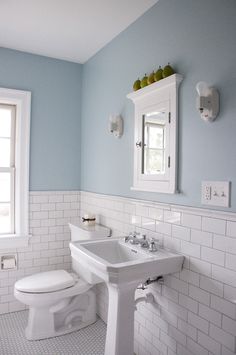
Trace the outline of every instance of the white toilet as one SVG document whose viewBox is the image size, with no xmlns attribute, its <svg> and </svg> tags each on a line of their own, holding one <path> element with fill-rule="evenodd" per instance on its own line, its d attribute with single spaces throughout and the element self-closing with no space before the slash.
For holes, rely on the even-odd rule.
<svg viewBox="0 0 236 355">
<path fill-rule="evenodd" d="M 96 299 L 94 291 L 91 289 L 93 285 L 84 280 L 82 271 L 78 274 L 78 270 L 76 269 L 77 274 L 69 273 L 64 270 L 59 270 L 44 272 L 32 275 L 19 280 L 15 283 L 14 292 L 15 297 L 21 302 L 29 306 L 29 311 L 28 324 L 25 331 L 27 340 L 38 340 L 58 336 L 78 330 L 91 324 L 96 321 Z M 97 225 L 93 226 L 75 225 L 69 224 L 71 231 L 71 240 L 74 241 L 104 238 L 110 236 L 110 230 L 105 227 Z"/>
</svg>

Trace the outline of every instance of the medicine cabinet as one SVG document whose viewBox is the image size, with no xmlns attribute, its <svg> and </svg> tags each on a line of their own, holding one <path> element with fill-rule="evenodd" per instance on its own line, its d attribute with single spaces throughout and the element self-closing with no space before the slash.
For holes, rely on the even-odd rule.
<svg viewBox="0 0 236 355">
<path fill-rule="evenodd" d="M 175 193 L 177 190 L 177 161 L 178 139 L 178 89 L 183 77 L 177 73 L 139 90 L 128 94 L 127 97 L 132 100 L 135 106 L 134 154 L 134 166 L 133 185 L 131 189 L 136 190 L 167 193 Z"/>
</svg>

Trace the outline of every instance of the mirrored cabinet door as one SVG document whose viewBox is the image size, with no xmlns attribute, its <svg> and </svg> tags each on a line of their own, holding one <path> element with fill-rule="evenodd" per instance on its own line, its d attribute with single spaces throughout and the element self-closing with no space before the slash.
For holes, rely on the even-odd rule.
<svg viewBox="0 0 236 355">
<path fill-rule="evenodd" d="M 178 154 L 177 150 L 178 144 L 178 88 L 183 78 L 180 74 L 174 74 L 135 92 L 128 94 L 128 98 L 132 100 L 135 106 L 134 144 L 134 164 L 133 185 L 131 189 L 135 190 L 156 192 L 169 193 L 177 193 L 177 158 Z"/>
<path fill-rule="evenodd" d="M 140 115 L 140 119 L 141 123 L 140 126 L 140 130 L 141 146 L 136 145 L 138 149 L 141 148 L 139 153 L 140 155 L 140 173 L 142 174 L 142 178 L 147 179 L 159 178 L 161 179 L 166 178 L 166 174 L 168 174 L 168 160 L 169 154 L 168 150 L 169 132 L 169 125 L 168 121 L 169 113 L 168 103 L 166 101 L 164 104 L 156 106 L 154 111 L 153 109 Z"/>
</svg>

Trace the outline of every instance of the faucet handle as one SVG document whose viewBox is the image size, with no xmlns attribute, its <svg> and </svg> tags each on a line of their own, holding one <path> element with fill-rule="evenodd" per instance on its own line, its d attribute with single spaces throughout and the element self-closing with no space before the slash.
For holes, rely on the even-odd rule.
<svg viewBox="0 0 236 355">
<path fill-rule="evenodd" d="M 135 232 L 130 232 L 129 235 L 125 237 L 125 241 L 127 244 L 128 240 L 131 244 L 138 244 L 139 242 L 138 237 L 137 239 L 137 235 L 141 234 L 139 233 L 138 233 L 134 231 Z"/>
<path fill-rule="evenodd" d="M 133 244 L 139 244 L 139 238 L 137 238 L 136 234 L 134 235 L 130 238 L 130 243 Z"/>
<path fill-rule="evenodd" d="M 156 244 L 157 240 L 156 240 L 153 238 L 151 238 L 149 242 L 149 246 L 148 250 L 151 252 L 156 252 L 158 250 Z"/>
<path fill-rule="evenodd" d="M 140 236 L 140 233 L 135 231 L 133 233 L 134 238 L 135 236 L 136 238 L 139 234 Z"/>
<path fill-rule="evenodd" d="M 129 237 L 135 237 L 140 234 L 141 233 L 139 233 L 135 231 L 129 233 Z"/>
</svg>

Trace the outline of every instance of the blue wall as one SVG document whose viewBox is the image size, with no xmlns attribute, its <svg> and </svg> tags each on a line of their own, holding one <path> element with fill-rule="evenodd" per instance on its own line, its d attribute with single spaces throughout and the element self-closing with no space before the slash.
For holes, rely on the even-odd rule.
<svg viewBox="0 0 236 355">
<path fill-rule="evenodd" d="M 80 133 L 81 65 L 64 61 L 24 53 L 0 48 L 0 87 L 12 88 L 32 91 L 31 137 L 30 158 L 30 190 L 67 190 L 78 189 L 80 184 Z"/>
<path fill-rule="evenodd" d="M 0 86 L 32 91 L 30 182 L 30 190 L 67 190 L 80 188 L 88 191 L 196 206 L 200 206 L 200 194 L 201 180 L 232 180 L 232 210 L 236 211 L 236 56 L 236 4 L 235 0 L 160 0 L 158 3 L 84 65 L 77 64 L 0 48 Z M 181 193 L 174 195 L 147 193 L 131 191 L 133 170 L 133 104 L 125 97 L 132 89 L 133 80 L 165 63 L 169 61 L 185 77 L 180 90 L 179 174 L 179 186 Z M 202 79 L 219 88 L 221 96 L 221 114 L 213 124 L 207 124 L 201 121 L 195 107 L 196 90 L 194 85 Z M 121 113 L 125 121 L 125 130 L 123 138 L 117 140 L 108 133 L 108 118 L 111 113 Z"/>
<path fill-rule="evenodd" d="M 202 180 L 232 180 L 232 210 L 236 211 L 236 43 L 236 0 L 160 0 L 158 3 L 83 66 L 82 107 L 81 142 L 81 189 L 94 192 L 149 199 L 162 202 L 168 202 L 200 207 L 200 189 Z M 142 77 L 145 72 L 149 73 L 159 65 L 165 65 L 168 61 L 185 77 L 180 90 L 179 166 L 179 186 L 181 193 L 174 195 L 135 192 L 130 190 L 132 183 L 133 157 L 133 138 L 134 124 L 132 103 L 125 97 L 132 89 L 132 83 L 138 77 Z M 201 121 L 195 106 L 196 95 L 195 84 L 203 79 L 219 89 L 221 97 L 221 114 L 214 123 L 208 124 Z M 107 131 L 109 113 L 122 113 L 125 123 L 124 136 L 119 140 L 114 139 Z"/>
</svg>

